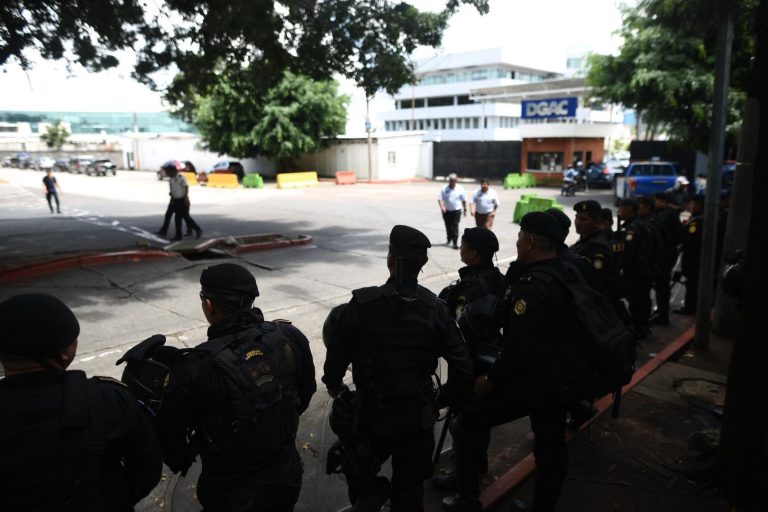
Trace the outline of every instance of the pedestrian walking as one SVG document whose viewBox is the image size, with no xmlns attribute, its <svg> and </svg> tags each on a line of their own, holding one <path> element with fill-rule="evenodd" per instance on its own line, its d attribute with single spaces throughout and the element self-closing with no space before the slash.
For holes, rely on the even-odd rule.
<svg viewBox="0 0 768 512">
<path fill-rule="evenodd" d="M 44 186 L 43 188 L 51 213 L 54 213 L 53 205 L 51 200 L 54 199 L 56 204 L 56 213 L 61 213 L 59 193 L 64 194 L 58 182 L 51 169 L 46 169 L 46 175 L 42 180 Z"/>
<path fill-rule="evenodd" d="M 497 194 L 494 190 L 490 188 L 490 184 L 488 179 L 484 178 L 481 181 L 481 187 L 473 194 L 470 205 L 471 215 L 475 218 L 476 226 L 488 229 L 492 229 L 497 210 L 500 204 Z"/>
<path fill-rule="evenodd" d="M 443 218 L 445 225 L 447 238 L 446 245 L 452 245 L 454 249 L 458 249 L 459 226 L 462 214 L 467 216 L 467 200 L 464 188 L 457 183 L 457 175 L 452 173 L 448 177 L 449 181 L 447 185 L 442 188 L 438 196 L 438 202 Z"/>
<path fill-rule="evenodd" d="M 242 512 L 265 511 L 275 512 L 292 511 L 301 489 L 302 477 L 301 459 L 295 444 L 300 415 L 305 411 L 316 389 L 314 365 L 307 338 L 288 321 L 265 321 L 261 310 L 251 306 L 259 293 L 255 279 L 247 269 L 231 262 L 207 267 L 200 276 L 200 299 L 203 312 L 209 324 L 208 340 L 187 353 L 173 365 L 157 416 L 157 429 L 164 461 L 173 472 L 185 472 L 199 453 L 202 461 L 202 469 L 197 485 L 197 497 L 206 511 Z"/>
<path fill-rule="evenodd" d="M 182 241 L 182 220 L 186 223 L 188 234 L 191 228 L 196 234 L 196 238 L 200 238 L 202 230 L 190 215 L 189 186 L 184 176 L 180 174 L 178 168 L 174 165 L 170 165 L 163 167 L 169 179 L 169 189 L 170 201 L 165 216 L 163 226 L 157 232 L 158 235 L 166 237 L 171 217 L 174 216 L 175 226 L 175 234 L 171 241 Z"/>
</svg>

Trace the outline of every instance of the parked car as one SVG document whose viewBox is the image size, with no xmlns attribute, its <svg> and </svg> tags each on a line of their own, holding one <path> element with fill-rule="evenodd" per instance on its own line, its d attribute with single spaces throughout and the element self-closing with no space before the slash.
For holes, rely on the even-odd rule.
<svg viewBox="0 0 768 512">
<path fill-rule="evenodd" d="M 613 186 L 614 175 L 610 173 L 610 169 L 605 163 L 592 163 L 586 170 L 586 181 L 588 188 L 612 188 Z"/>
<path fill-rule="evenodd" d="M 15 154 L 15 155 L 11 157 L 11 166 L 18 168 L 26 168 L 30 167 L 32 161 L 31 156 L 28 152 L 20 152 Z"/>
<path fill-rule="evenodd" d="M 11 167 L 12 165 L 12 158 L 11 156 L 7 156 L 3 158 L 2 162 L 2 166 L 5 167 Z"/>
<path fill-rule="evenodd" d="M 721 169 L 722 170 L 721 179 L 721 191 L 729 193 L 732 191 L 737 163 L 734 161 L 725 161 Z M 695 183 L 695 191 L 698 193 L 705 193 L 707 180 L 705 175 L 696 178 Z"/>
<path fill-rule="evenodd" d="M 87 165 L 85 171 L 86 175 L 90 176 L 95 175 L 106 176 L 111 173 L 113 176 L 116 175 L 116 169 L 117 167 L 114 163 L 107 159 L 100 159 L 98 160 L 94 160 Z"/>
<path fill-rule="evenodd" d="M 55 160 L 50 157 L 42 156 L 44 157 L 39 157 L 35 159 L 34 164 L 34 168 L 37 170 L 44 170 L 53 169 L 55 164 Z"/>
<path fill-rule="evenodd" d="M 222 161 L 215 164 L 210 173 L 232 173 L 237 175 L 238 181 L 242 181 L 245 173 L 243 165 L 239 162 L 235 161 Z"/>
<path fill-rule="evenodd" d="M 65 159 L 58 159 L 60 160 L 56 160 L 53 167 L 55 171 L 60 172 L 69 172 L 69 160 Z"/>
<path fill-rule="evenodd" d="M 75 157 L 71 158 L 69 162 L 69 171 L 73 173 L 81 174 L 85 172 L 87 167 L 89 166 L 94 159 L 94 157 L 87 155 L 82 155 Z"/>
<path fill-rule="evenodd" d="M 617 187 L 617 193 L 619 197 L 625 198 L 629 197 L 650 196 L 656 193 L 663 192 L 673 187 L 678 176 L 678 171 L 677 166 L 674 162 L 656 161 L 643 161 L 630 163 L 620 183 Z"/>
<path fill-rule="evenodd" d="M 168 177 L 164 169 L 171 166 L 175 166 L 179 172 L 193 172 L 197 173 L 196 169 L 192 162 L 187 160 L 171 160 L 164 162 L 160 168 L 157 172 L 157 176 L 158 180 L 162 180 Z"/>
</svg>

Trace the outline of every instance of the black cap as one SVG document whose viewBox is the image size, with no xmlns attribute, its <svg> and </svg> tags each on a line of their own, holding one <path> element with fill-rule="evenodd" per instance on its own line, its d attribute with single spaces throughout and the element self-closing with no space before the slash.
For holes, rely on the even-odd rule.
<svg viewBox="0 0 768 512">
<path fill-rule="evenodd" d="M 574 205 L 574 211 L 578 213 L 589 213 L 595 215 L 599 215 L 602 209 L 601 205 L 597 201 L 593 200 L 585 200 L 579 202 Z"/>
<path fill-rule="evenodd" d="M 546 237 L 553 241 L 558 242 L 562 242 L 562 229 L 555 217 L 548 213 L 541 211 L 527 213 L 521 220 L 519 228 L 529 234 L 538 235 Z"/>
<path fill-rule="evenodd" d="M 482 253 L 491 255 L 499 250 L 499 244 L 496 235 L 491 231 L 487 229 L 479 227 L 465 228 L 462 238 L 462 241 L 470 246 L 474 249 Z"/>
<path fill-rule="evenodd" d="M 61 301 L 51 295 L 36 293 L 15 296 L 0 304 L 0 323 L 2 330 L 0 337 L 0 354 L 11 356 L 42 357 L 52 356 L 75 341 L 80 333 L 80 326 L 73 312 Z"/>
<path fill-rule="evenodd" d="M 204 268 L 200 278 L 200 283 L 204 294 L 212 299 L 228 303 L 242 303 L 241 298 L 249 298 L 251 303 L 259 294 L 255 278 L 248 270 L 239 265 L 231 263 L 224 263 Z"/>
<path fill-rule="evenodd" d="M 558 241 L 564 242 L 568 235 L 571 225 L 571 221 L 569 217 L 561 210 L 557 208 L 550 208 L 544 212 L 552 216 L 553 216 L 558 223 L 562 231 L 562 235 Z"/>
<path fill-rule="evenodd" d="M 430 241 L 423 233 L 416 229 L 405 225 L 395 225 L 391 231 L 389 239 L 390 251 L 393 256 L 408 257 L 417 257 L 426 256 L 427 249 L 431 247 Z"/>
<path fill-rule="evenodd" d="M 621 206 L 628 206 L 631 208 L 636 209 L 640 206 L 637 200 L 633 198 L 624 198 L 619 201 L 618 205 Z"/>
</svg>

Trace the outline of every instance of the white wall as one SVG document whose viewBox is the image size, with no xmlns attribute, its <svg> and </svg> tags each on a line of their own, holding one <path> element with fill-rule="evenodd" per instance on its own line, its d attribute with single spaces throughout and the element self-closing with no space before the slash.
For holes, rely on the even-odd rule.
<svg viewBox="0 0 768 512">
<path fill-rule="evenodd" d="M 389 180 L 397 180 L 418 177 L 432 178 L 432 143 L 421 142 L 422 132 L 415 132 L 414 134 L 395 136 L 378 137 L 372 140 L 371 150 L 372 156 L 372 179 Z M 359 180 L 368 180 L 368 149 L 366 139 L 361 138 L 349 139 L 336 139 L 328 148 L 304 156 L 296 161 L 299 170 L 316 171 L 320 177 L 333 178 L 337 171 L 354 171 Z M 393 153 L 394 162 L 390 162 L 390 153 Z"/>
<path fill-rule="evenodd" d="M 135 165 L 137 169 L 155 171 L 165 162 L 172 159 L 187 160 L 191 161 L 199 171 L 208 171 L 218 162 L 224 160 L 240 161 L 243 165 L 246 173 L 259 173 L 263 176 L 274 176 L 276 167 L 273 163 L 264 158 L 252 159 L 246 159 L 230 158 L 226 155 L 219 155 L 214 152 L 203 150 L 198 147 L 200 140 L 199 136 L 189 135 L 159 135 L 152 137 L 126 137 L 123 143 L 124 152 L 132 151 L 134 153 Z"/>
</svg>

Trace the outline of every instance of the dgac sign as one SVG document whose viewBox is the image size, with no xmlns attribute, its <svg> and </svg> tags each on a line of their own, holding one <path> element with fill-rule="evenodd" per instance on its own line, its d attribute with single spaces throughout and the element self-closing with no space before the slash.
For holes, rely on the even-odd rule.
<svg viewBox="0 0 768 512">
<path fill-rule="evenodd" d="M 534 100 L 522 101 L 522 119 L 548 118 L 567 117 L 575 117 L 578 101 L 576 97 L 568 97 L 566 98 L 554 98 L 543 100 Z"/>
</svg>

